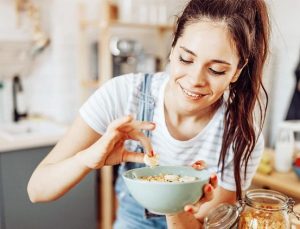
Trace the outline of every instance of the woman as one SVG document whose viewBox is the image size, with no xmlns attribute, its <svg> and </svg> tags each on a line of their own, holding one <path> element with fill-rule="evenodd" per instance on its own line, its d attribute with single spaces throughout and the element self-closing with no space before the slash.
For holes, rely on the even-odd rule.
<svg viewBox="0 0 300 229">
<path fill-rule="evenodd" d="M 125 140 L 131 139 L 140 141 L 147 152 L 151 157 L 153 149 L 159 156 L 161 165 L 172 165 L 176 164 L 189 165 L 200 159 L 205 161 L 208 169 L 218 174 L 219 186 L 213 190 L 216 185 L 216 177 L 211 177 L 211 184 L 204 186 L 205 196 L 198 204 L 186 206 L 184 212 L 164 217 L 143 217 L 144 209 L 135 202 L 129 194 L 122 180 L 118 179 L 116 187 L 120 203 L 115 228 L 166 228 L 196 228 L 201 227 L 201 222 L 208 210 L 223 202 L 233 203 L 242 196 L 242 191 L 248 188 L 260 159 L 264 146 L 261 130 L 266 106 L 262 105 L 261 92 L 267 97 L 262 82 L 262 69 L 267 56 L 269 29 L 267 9 L 264 0 L 191 0 L 178 19 L 170 56 L 170 72 L 157 73 L 149 77 L 142 74 L 130 74 L 112 79 L 100 88 L 83 106 L 78 117 L 67 134 L 56 146 L 34 171 L 28 186 L 29 196 L 33 202 L 54 200 L 64 194 L 83 178 L 90 170 L 124 162 L 143 162 L 144 154 L 133 152 L 137 146 L 134 141 L 126 142 L 128 147 L 124 148 Z M 254 110 L 256 103 L 260 110 L 259 125 L 255 125 Z M 151 142 L 140 130 L 151 131 Z M 121 165 L 121 170 L 133 168 L 134 164 Z M 136 118 L 147 121 L 135 121 Z M 199 168 L 199 163 L 193 165 Z M 151 84 L 147 83 L 151 78 Z"/>
</svg>

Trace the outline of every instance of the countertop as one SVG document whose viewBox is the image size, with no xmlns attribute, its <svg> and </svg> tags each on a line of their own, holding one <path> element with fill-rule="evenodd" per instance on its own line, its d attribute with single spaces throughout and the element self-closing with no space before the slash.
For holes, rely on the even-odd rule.
<svg viewBox="0 0 300 229">
<path fill-rule="evenodd" d="M 269 188 L 275 190 L 300 200 L 300 180 L 293 171 L 291 171 L 284 173 L 278 172 L 274 170 L 270 175 L 260 174 L 262 173 L 257 172 L 255 175 L 252 182 L 253 185 Z M 269 155 L 273 158 L 274 158 L 274 151 L 271 149 L 266 149 L 264 153 L 268 154 Z"/>
<path fill-rule="evenodd" d="M 56 123 L 42 120 L 44 121 L 26 121 L 21 123 L 15 124 L 6 124 L 0 126 L 0 153 L 19 150 L 48 146 L 55 145 L 58 141 L 65 133 L 68 127 Z"/>
<path fill-rule="evenodd" d="M 300 199 L 300 181 L 297 177 L 295 173 L 292 171 L 286 173 L 282 173 L 274 171 L 271 175 L 266 175 L 258 173 L 257 172 L 253 179 L 253 184 L 269 188 L 283 193 L 289 196 L 294 197 L 298 199 Z"/>
</svg>

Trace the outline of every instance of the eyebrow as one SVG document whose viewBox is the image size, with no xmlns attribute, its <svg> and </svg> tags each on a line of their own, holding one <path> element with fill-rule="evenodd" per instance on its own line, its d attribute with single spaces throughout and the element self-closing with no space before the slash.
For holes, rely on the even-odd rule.
<svg viewBox="0 0 300 229">
<path fill-rule="evenodd" d="M 187 47 L 180 46 L 180 48 L 184 50 L 186 52 L 196 57 L 198 56 L 192 51 L 186 48 Z M 213 59 L 212 62 L 224 64 L 228 65 L 232 65 L 231 64 L 223 60 Z"/>
<path fill-rule="evenodd" d="M 185 51 L 185 52 L 189 53 L 194 56 L 196 57 L 197 55 L 192 51 L 182 46 L 179 47 Z"/>
</svg>

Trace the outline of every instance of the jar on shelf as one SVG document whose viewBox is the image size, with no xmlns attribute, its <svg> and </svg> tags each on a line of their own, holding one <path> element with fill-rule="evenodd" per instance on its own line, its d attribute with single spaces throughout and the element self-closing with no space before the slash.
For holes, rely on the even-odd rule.
<svg viewBox="0 0 300 229">
<path fill-rule="evenodd" d="M 277 134 L 276 142 L 275 147 L 275 164 L 274 164 L 276 171 L 281 172 L 287 172 L 291 169 L 295 147 L 295 140 L 293 131 L 292 127 L 294 126 L 289 123 L 290 122 L 284 121 L 286 122 L 282 122 L 279 126 L 279 130 Z"/>
<path fill-rule="evenodd" d="M 204 221 L 204 228 L 207 229 L 274 229 L 286 229 L 290 228 L 290 223 L 289 214 L 293 214 L 300 221 L 300 215 L 293 211 L 294 201 L 283 194 L 272 190 L 254 189 L 246 192 L 245 198 L 235 205 L 222 204 L 208 214 Z"/>
</svg>

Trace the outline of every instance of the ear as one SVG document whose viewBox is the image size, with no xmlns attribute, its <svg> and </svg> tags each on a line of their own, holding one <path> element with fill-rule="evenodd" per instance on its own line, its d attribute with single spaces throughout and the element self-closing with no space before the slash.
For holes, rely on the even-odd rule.
<svg viewBox="0 0 300 229">
<path fill-rule="evenodd" d="M 238 79 L 242 71 L 247 64 L 248 62 L 248 60 L 246 60 L 245 64 L 240 68 L 237 69 L 236 72 L 233 77 L 231 81 L 231 83 L 235 83 Z"/>
</svg>

